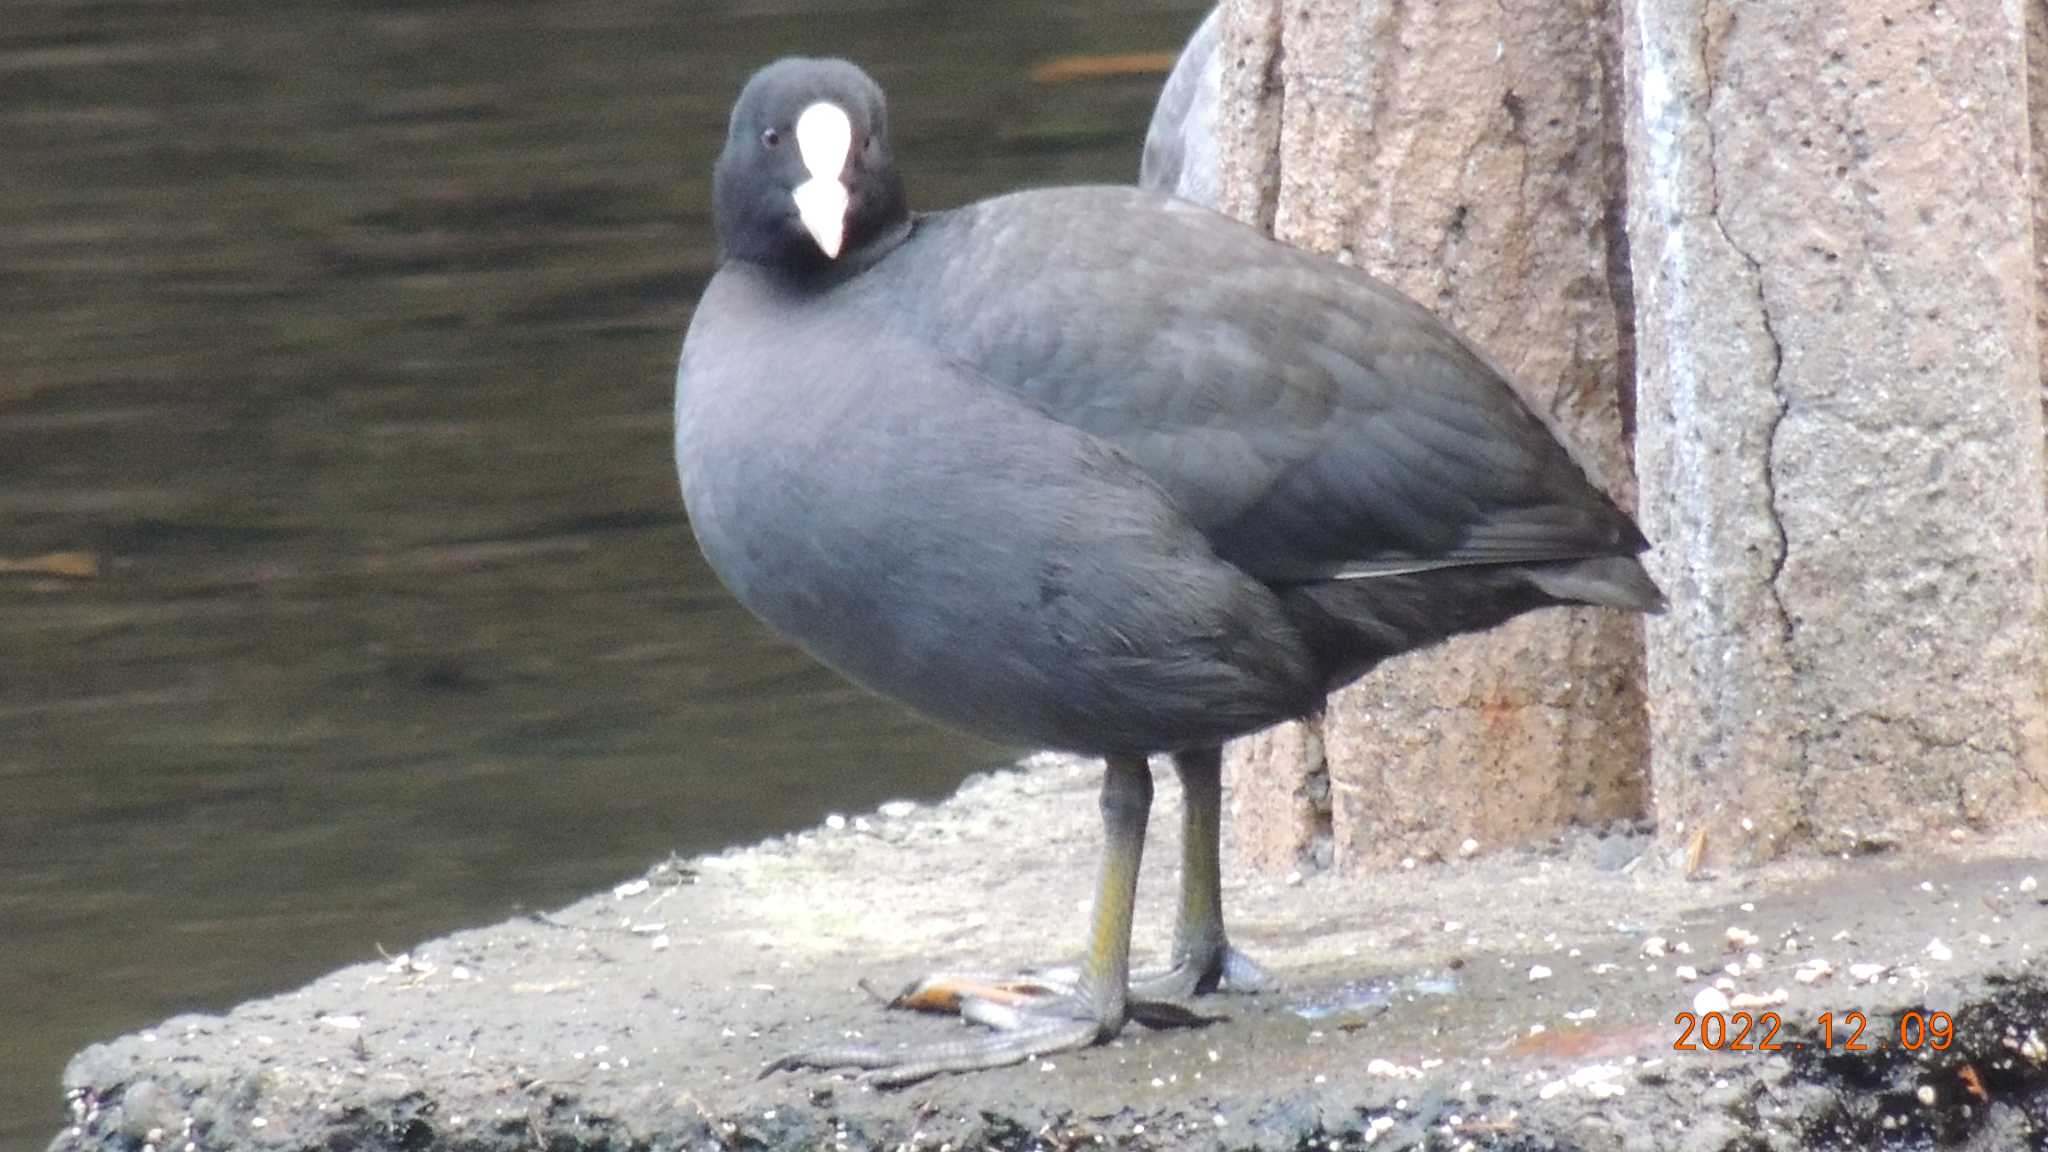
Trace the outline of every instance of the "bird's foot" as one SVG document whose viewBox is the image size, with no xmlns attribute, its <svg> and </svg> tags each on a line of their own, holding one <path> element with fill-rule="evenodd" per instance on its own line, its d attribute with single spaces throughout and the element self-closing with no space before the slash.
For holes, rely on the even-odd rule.
<svg viewBox="0 0 2048 1152">
<path fill-rule="evenodd" d="M 1263 967 L 1235 947 L 1225 943 L 1195 954 L 1181 954 L 1173 966 L 1165 969 L 1133 972 L 1130 983 L 1132 996 L 1154 1001 L 1182 1001 L 1213 992 L 1254 993 L 1272 987 L 1273 979 Z"/>
<path fill-rule="evenodd" d="M 1175 1003 L 1218 992 L 1249 994 L 1269 990 L 1275 980 L 1262 965 L 1226 941 L 1215 945 L 1178 948 L 1174 965 L 1141 969 L 1131 972 L 1128 991 L 1133 1001 L 1131 1018 L 1146 1023 L 1141 1013 L 1173 1008 Z M 940 974 L 918 981 L 893 998 L 868 990 L 890 1007 L 964 1016 L 961 1000 L 970 998 L 994 1004 L 1018 1004 L 1049 995 L 1079 995 L 1080 968 L 1072 964 L 1025 969 L 1021 975 L 1007 977 Z"/>
<path fill-rule="evenodd" d="M 770 1064 L 762 1074 L 796 1068 L 865 1070 L 863 1081 L 879 1087 L 902 1086 L 940 1074 L 994 1069 L 1053 1054 L 1087 1048 L 1113 1039 L 1128 1019 L 1156 1029 L 1198 1027 L 1215 1021 L 1170 1002 L 1133 996 L 1119 1012 L 1100 1013 L 1080 986 L 1077 970 L 1052 968 L 1013 978 L 940 975 L 923 979 L 888 1001 L 889 1007 L 956 1015 L 994 1030 L 991 1035 L 899 1049 L 887 1049 L 871 1045 L 826 1045 L 783 1056 Z"/>
<path fill-rule="evenodd" d="M 783 1056 L 770 1064 L 764 1073 L 797 1068 L 865 1070 L 864 1082 L 880 1087 L 902 1086 L 940 1074 L 998 1068 L 1055 1053 L 1088 1047 L 1114 1037 L 1123 1019 L 1100 1020 L 1061 972 L 1008 979 L 938 975 L 916 983 L 888 1002 L 890 1007 L 960 1016 L 995 1030 L 990 1035 L 898 1049 L 866 1045 L 827 1045 Z"/>
</svg>

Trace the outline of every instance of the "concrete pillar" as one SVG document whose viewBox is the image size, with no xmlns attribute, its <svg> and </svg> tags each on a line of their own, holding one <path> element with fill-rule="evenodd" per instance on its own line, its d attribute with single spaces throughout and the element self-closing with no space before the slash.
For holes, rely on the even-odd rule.
<svg viewBox="0 0 2048 1152">
<path fill-rule="evenodd" d="M 1630 381 L 1630 279 L 1617 244 L 1623 171 L 1614 106 L 1621 96 L 1611 15 L 1606 0 L 1560 0 L 1547 4 L 1405 3 L 1395 0 L 1225 0 L 1223 37 L 1223 208 L 1290 241 L 1360 265 L 1411 294 L 1471 336 L 1547 411 L 1597 478 L 1628 508 L 1636 498 L 1623 429 Z M 1616 613 L 1548 612 L 1392 662 L 1336 697 L 1320 723 L 1257 737 L 1231 750 L 1240 854 L 1265 867 L 1368 866 L 1453 851 L 1468 837 L 1488 846 L 1543 837 L 1571 820 L 1602 821 L 1641 813 L 1646 739 L 1639 622 Z"/>
<path fill-rule="evenodd" d="M 1703 835 L 1708 860 L 1740 861 L 1807 844 L 1832 850 L 2038 817 L 2048 810 L 2048 737 L 2043 697 L 2044 486 L 2023 8 L 2000 0 L 1824 0 L 1807 3 L 1622 0 L 1630 86 L 1626 126 L 1639 370 L 1637 461 L 1643 519 L 1673 611 L 1649 627 L 1655 809 L 1660 829 L 1681 844 Z"/>
<path fill-rule="evenodd" d="M 2048 389 L 2048 0 L 2036 0 L 2026 5 L 2025 34 L 2027 61 L 2027 90 L 2030 133 L 2031 193 L 2033 204 L 2035 303 L 2037 336 L 2042 357 L 2042 382 Z"/>
</svg>

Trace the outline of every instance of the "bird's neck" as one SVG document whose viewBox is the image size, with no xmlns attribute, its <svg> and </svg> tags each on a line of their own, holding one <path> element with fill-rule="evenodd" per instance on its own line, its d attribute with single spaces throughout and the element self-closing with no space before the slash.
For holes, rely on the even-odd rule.
<svg viewBox="0 0 2048 1152">
<path fill-rule="evenodd" d="M 916 230 L 918 218 L 905 216 L 884 229 L 869 234 L 833 260 L 818 259 L 760 265 L 769 273 L 789 286 L 805 291 L 818 291 L 852 280 L 876 265 L 905 243 Z"/>
</svg>

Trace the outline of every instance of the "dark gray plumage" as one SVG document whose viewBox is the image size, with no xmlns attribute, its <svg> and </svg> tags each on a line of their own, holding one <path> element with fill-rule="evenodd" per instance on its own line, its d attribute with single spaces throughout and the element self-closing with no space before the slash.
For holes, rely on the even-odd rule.
<svg viewBox="0 0 2048 1152">
<path fill-rule="evenodd" d="M 1388 657 L 1543 606 L 1578 603 L 1654 611 L 1661 598 L 1634 558 L 1647 544 L 1484 358 L 1420 306 L 1359 272 L 1276 243 L 1216 213 L 1150 191 L 1101 187 L 1037 190 L 912 219 L 890 161 L 880 89 L 844 61 L 784 60 L 757 74 L 740 97 L 716 181 L 724 260 L 695 312 L 678 372 L 677 449 L 690 520 L 712 567 L 748 608 L 855 681 L 992 740 L 1107 755 L 1110 846 L 1090 960 L 1070 1001 L 1008 1039 L 932 1065 L 887 1060 L 898 1077 L 1010 1059 L 1111 1034 L 1124 1022 L 1127 959 L 1101 942 L 1128 930 L 1128 892 L 1144 830 L 1144 755 L 1168 751 L 1211 797 L 1217 744 L 1318 708 L 1326 692 Z M 1195 861 L 1176 951 L 1183 991 L 1211 985 L 1232 964 L 1215 893 L 1213 812 L 1203 812 L 1207 856 Z M 844 250 L 838 247 L 837 189 L 817 189 L 821 168 L 844 189 Z"/>
<path fill-rule="evenodd" d="M 1485 361 L 1418 306 L 1363 275 L 1271 242 L 1216 214 L 1127 188 L 1076 188 L 1024 193 L 921 219 L 883 259 L 827 285 L 794 283 L 778 270 L 729 261 L 702 299 L 679 376 L 678 441 L 692 521 L 714 566 L 749 608 L 857 681 L 996 740 L 1098 753 L 1167 751 L 1210 743 L 1312 710 L 1327 689 L 1389 655 L 1568 598 L 1647 608 L 1655 595 L 1633 564 L 1596 566 L 1597 579 L 1575 597 L 1554 592 L 1590 559 L 1633 556 L 1645 542 Z"/>
</svg>

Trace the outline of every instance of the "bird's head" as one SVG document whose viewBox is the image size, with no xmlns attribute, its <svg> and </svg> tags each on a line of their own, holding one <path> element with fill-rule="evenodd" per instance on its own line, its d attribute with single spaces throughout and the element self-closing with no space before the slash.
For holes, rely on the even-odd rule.
<svg viewBox="0 0 2048 1152">
<path fill-rule="evenodd" d="M 881 89 L 862 69 L 844 60 L 790 57 L 765 66 L 748 81 L 733 109 L 727 139 L 714 175 L 714 218 L 724 257 L 799 270 L 826 267 L 891 231 L 908 216 L 906 197 L 890 153 L 885 102 Z"/>
</svg>

